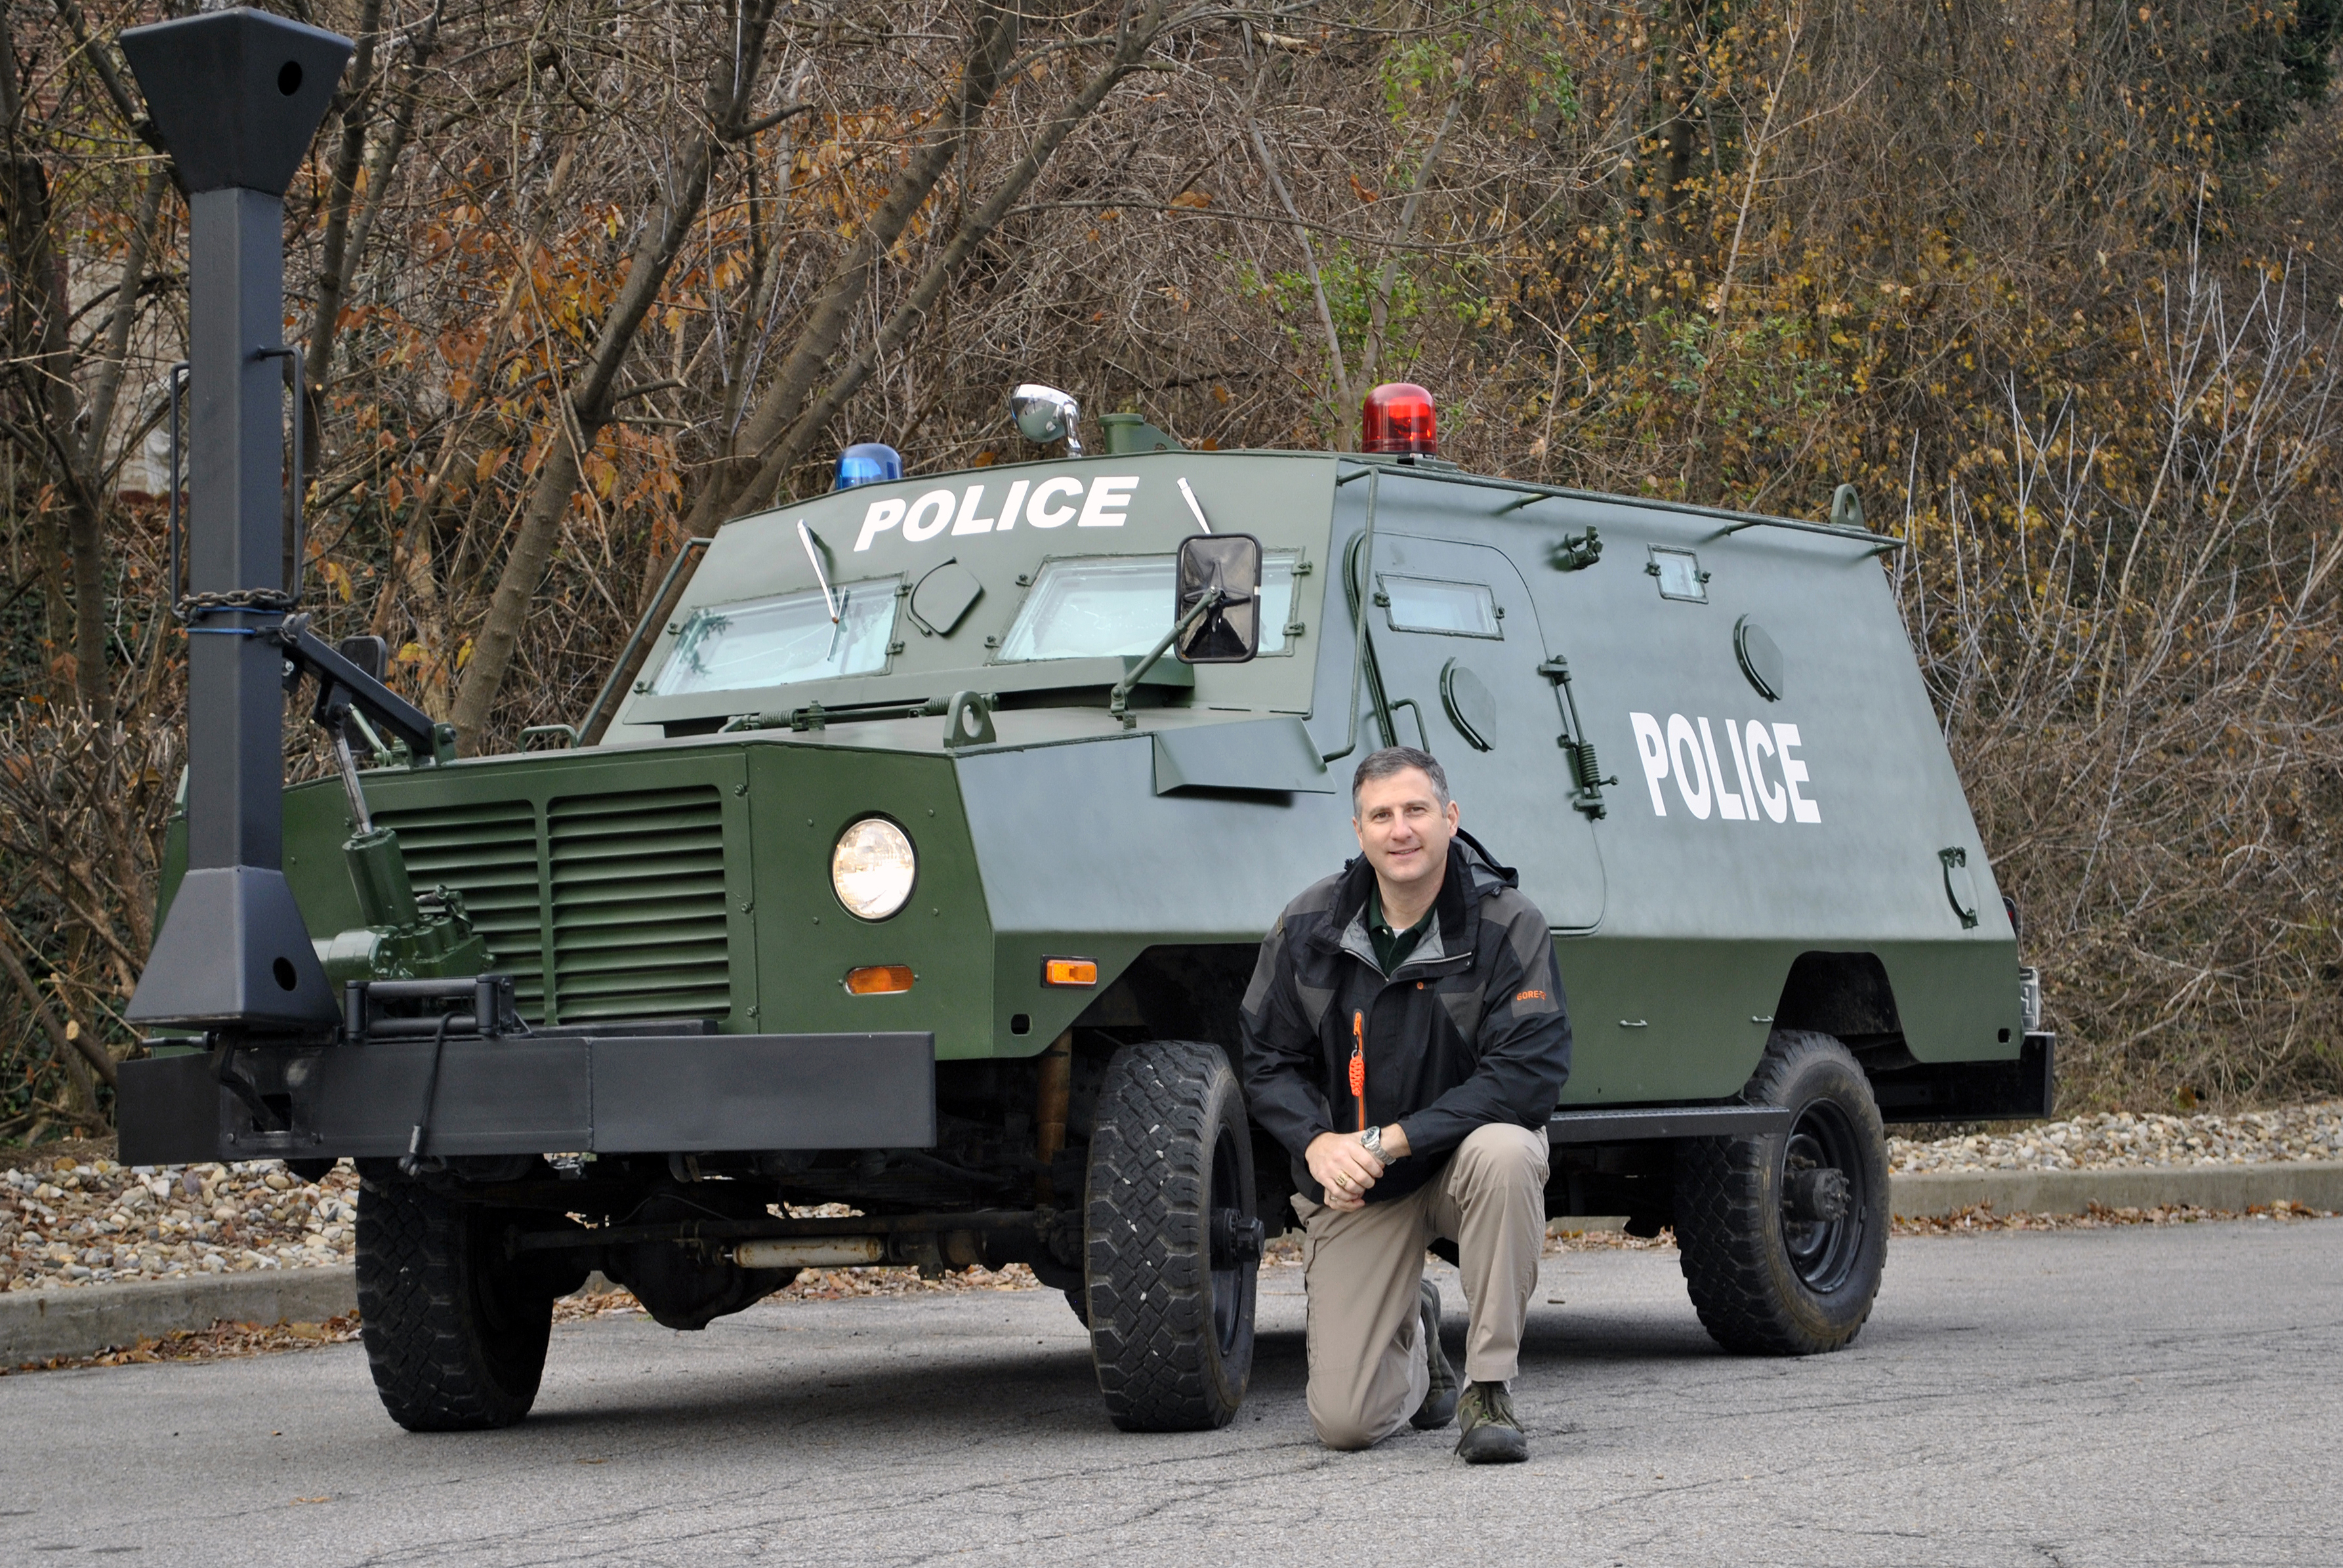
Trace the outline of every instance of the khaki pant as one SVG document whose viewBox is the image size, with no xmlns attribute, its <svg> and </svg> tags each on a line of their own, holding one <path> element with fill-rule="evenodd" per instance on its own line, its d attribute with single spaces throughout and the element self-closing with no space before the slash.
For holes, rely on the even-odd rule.
<svg viewBox="0 0 2343 1568">
<path fill-rule="evenodd" d="M 1421 1406 L 1429 1386 L 1429 1372 L 1421 1337 L 1419 1291 L 1426 1249 L 1438 1237 L 1456 1241 L 1470 1315 L 1464 1377 L 1471 1382 L 1504 1382 L 1515 1376 L 1523 1328 L 1536 1281 L 1544 1232 L 1543 1191 L 1548 1174 L 1548 1140 L 1519 1126 L 1491 1123 L 1471 1132 L 1433 1181 L 1403 1198 L 1343 1212 L 1295 1195 L 1293 1206 L 1304 1223 L 1309 1414 L 1321 1442 L 1338 1450 L 1365 1449 L 1397 1432 Z"/>
</svg>

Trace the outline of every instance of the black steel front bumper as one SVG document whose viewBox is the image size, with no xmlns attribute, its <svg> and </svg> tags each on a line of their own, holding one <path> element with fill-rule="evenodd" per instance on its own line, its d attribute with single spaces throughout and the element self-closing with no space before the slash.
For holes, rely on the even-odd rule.
<svg viewBox="0 0 2343 1568">
<path fill-rule="evenodd" d="M 428 1115 L 425 1153 L 440 1156 L 566 1152 L 668 1152 L 931 1147 L 936 1138 L 933 1034 L 696 1035 L 560 1033 L 447 1040 Z M 256 1046 L 189 1052 L 123 1064 L 116 1109 L 124 1164 L 404 1155 L 425 1106 L 434 1041 L 374 1039 L 361 1045 Z"/>
</svg>

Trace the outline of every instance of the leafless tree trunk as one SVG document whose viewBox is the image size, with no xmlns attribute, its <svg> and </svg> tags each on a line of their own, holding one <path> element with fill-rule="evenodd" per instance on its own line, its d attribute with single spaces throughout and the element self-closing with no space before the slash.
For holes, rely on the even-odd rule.
<svg viewBox="0 0 2343 1568">
<path fill-rule="evenodd" d="M 1125 17 L 1110 57 L 1061 112 L 1050 118 L 1022 158 L 1006 174 L 982 208 L 964 223 L 877 334 L 802 408 L 723 510 L 772 499 L 786 473 L 810 450 L 831 422 L 879 367 L 900 351 L 968 261 L 993 235 L 1074 129 L 1091 117 L 1113 89 L 1141 66 L 1166 25 L 1161 0 L 1153 0 L 1137 18 Z M 695 523 L 708 516 L 705 506 L 695 512 Z"/>
<path fill-rule="evenodd" d="M 612 416 L 620 396 L 617 379 L 673 263 L 700 214 L 716 162 L 726 146 L 746 134 L 747 115 L 761 89 L 765 39 L 776 0 L 754 0 L 745 10 L 734 51 L 718 60 L 711 72 L 705 124 L 696 131 L 655 217 L 646 225 L 625 281 L 607 315 L 584 367 L 558 405 L 564 426 L 551 444 L 516 529 L 452 713 L 460 748 L 472 749 L 498 697 L 554 546 L 558 526 L 577 493 L 585 456 Z"/>
<path fill-rule="evenodd" d="M 877 262 L 898 242 L 907 226 L 962 149 L 963 141 L 989 103 L 1013 55 L 1019 35 L 1018 14 L 985 4 L 980 9 L 973 39 L 947 111 L 939 116 L 817 295 L 789 356 L 734 437 L 725 458 L 711 467 L 685 523 L 688 533 L 709 535 L 753 488 L 766 454 L 800 416 L 846 333 Z"/>
</svg>

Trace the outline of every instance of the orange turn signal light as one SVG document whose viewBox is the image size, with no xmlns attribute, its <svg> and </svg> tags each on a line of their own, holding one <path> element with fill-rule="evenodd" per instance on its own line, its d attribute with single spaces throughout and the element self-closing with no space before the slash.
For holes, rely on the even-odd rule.
<svg viewBox="0 0 2343 1568">
<path fill-rule="evenodd" d="M 1094 987 L 1098 982 L 1098 965 L 1094 960 L 1072 958 L 1046 958 L 1043 966 L 1043 982 L 1050 986 L 1071 987 Z"/>
<path fill-rule="evenodd" d="M 848 970 L 845 979 L 845 987 L 851 995 L 876 995 L 905 992 L 912 988 L 914 978 L 913 970 L 906 965 L 860 966 Z"/>
</svg>

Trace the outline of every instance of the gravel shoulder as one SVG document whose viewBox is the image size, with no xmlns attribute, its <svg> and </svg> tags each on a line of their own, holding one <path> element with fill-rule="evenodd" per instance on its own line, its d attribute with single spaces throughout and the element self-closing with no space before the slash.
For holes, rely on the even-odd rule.
<svg viewBox="0 0 2343 1568">
<path fill-rule="evenodd" d="M 1891 1174 L 2001 1170 L 2074 1171 L 2343 1160 L 2343 1100 L 2236 1114 L 2100 1113 L 2033 1125 L 2009 1133 L 1962 1135 L 1925 1141 L 1890 1138 Z"/>
<path fill-rule="evenodd" d="M 0 1156 L 0 1290 L 17 1291 L 352 1262 L 357 1178 L 346 1163 L 315 1184 L 293 1177 L 277 1161 L 126 1168 L 113 1161 L 103 1144 L 82 1143 L 66 1151 L 15 1151 Z M 2234 1115 L 2090 1114 L 2008 1132 L 1890 1141 L 1891 1171 L 1896 1174 L 2020 1170 L 2072 1171 L 2343 1160 L 2343 1101 Z M 920 1282 L 901 1270 L 870 1270 L 811 1275 L 789 1293 L 818 1296 L 967 1288 L 956 1283 Z"/>
</svg>

